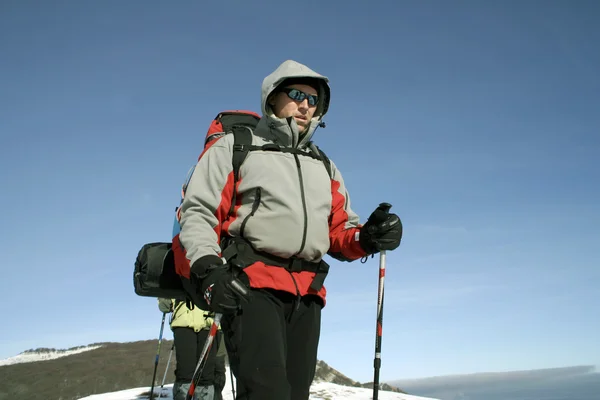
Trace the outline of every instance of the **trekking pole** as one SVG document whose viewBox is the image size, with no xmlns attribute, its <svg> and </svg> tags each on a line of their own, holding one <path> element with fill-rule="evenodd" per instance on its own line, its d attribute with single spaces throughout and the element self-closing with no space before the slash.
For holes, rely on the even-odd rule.
<svg viewBox="0 0 600 400">
<path fill-rule="evenodd" d="M 168 369 L 169 369 L 170 362 L 174 348 L 175 348 L 175 344 L 174 341 L 170 351 L 168 360 L 163 377 L 163 379 L 161 385 L 161 392 L 163 389 L 164 385 Z"/>
<path fill-rule="evenodd" d="M 149 400 L 153 400 L 153 392 L 155 381 L 158 364 L 161 345 L 162 343 L 162 339 L 166 313 L 163 313 L 159 337 L 158 345 L 157 350 L 153 375 L 151 388 Z"/>
<path fill-rule="evenodd" d="M 374 371 L 373 392 L 372 400 L 378 400 L 379 382 L 379 377 L 381 365 L 382 330 L 383 318 L 384 286 L 386 263 L 386 251 L 381 249 L 380 254 L 378 287 L 377 312 L 376 338 L 375 345 Z M 392 204 L 386 203 L 381 203 L 377 210 L 381 212 L 379 216 L 382 220 L 386 219 Z"/>
<path fill-rule="evenodd" d="M 232 394 L 233 400 L 237 399 L 236 398 L 235 389 L 234 380 L 234 376 L 231 368 L 231 364 L 229 364 L 229 368 L 231 384 L 232 388 Z"/>
<path fill-rule="evenodd" d="M 208 359 L 208 356 L 218 329 L 222 315 L 221 313 L 216 313 L 207 338 L 204 345 L 202 352 L 193 375 L 191 384 L 186 395 L 186 400 L 192 400 L 197 384 L 200 379 L 203 369 Z"/>
<path fill-rule="evenodd" d="M 209 334 L 205 342 L 201 355 L 199 359 L 188 391 L 185 400 L 192 400 L 197 385 L 199 381 L 204 367 L 208 359 L 209 352 L 213 343 L 223 315 L 222 313 L 216 313 L 210 329 Z M 247 299 L 249 295 L 249 289 L 237 279 L 233 279 L 229 284 L 230 288 L 243 298 Z"/>
<path fill-rule="evenodd" d="M 377 314 L 377 322 L 376 337 L 375 350 L 374 367 L 373 400 L 378 400 L 379 380 L 379 376 L 381 365 L 382 330 L 383 318 L 384 283 L 385 275 L 386 252 L 383 249 L 380 253 L 379 276 L 378 291 Z"/>
</svg>

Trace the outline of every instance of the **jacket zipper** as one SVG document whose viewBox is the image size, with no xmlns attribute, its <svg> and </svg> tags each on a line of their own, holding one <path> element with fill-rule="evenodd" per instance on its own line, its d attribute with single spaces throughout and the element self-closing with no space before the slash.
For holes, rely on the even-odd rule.
<svg viewBox="0 0 600 400">
<path fill-rule="evenodd" d="M 308 218 L 306 205 L 305 192 L 303 182 L 303 178 L 302 174 L 300 161 L 297 154 L 293 154 L 295 159 L 297 167 L 301 192 L 303 208 L 304 216 L 304 223 L 303 236 L 300 249 L 296 254 L 298 254 L 302 252 L 305 246 L 306 241 L 307 231 Z M 301 296 L 298 285 L 291 271 L 288 271 L 293 282 L 296 290 L 296 303 L 295 310 L 298 310 L 300 306 Z M 269 129 L 275 139 L 277 137 L 272 133 L 273 124 L 269 124 Z M 277 140 L 274 140 L 274 143 L 277 144 Z M 290 313 L 290 321 L 292 315 Z"/>
<path fill-rule="evenodd" d="M 302 297 L 300 293 L 298 285 L 291 271 L 288 271 L 294 284 L 296 291 L 296 302 L 295 307 L 294 307 L 296 311 L 299 310 L 300 304 Z M 290 321 L 291 319 L 291 315 L 293 314 L 290 314 Z"/>
<path fill-rule="evenodd" d="M 300 250 L 296 254 L 302 253 L 306 243 L 308 224 L 308 217 L 303 179 L 300 160 L 297 154 L 293 154 L 296 162 L 299 179 L 303 209 L 304 216 L 304 220 L 303 235 Z M 290 273 L 291 277 L 294 283 L 296 290 L 296 296 L 297 296 L 295 308 L 296 312 L 300 307 L 301 297 L 300 292 L 296 281 L 291 272 Z M 291 320 L 291 314 L 290 317 Z"/>
<path fill-rule="evenodd" d="M 298 173 L 300 186 L 304 217 L 304 221 L 303 236 L 300 249 L 296 254 L 298 254 L 302 252 L 305 246 L 307 234 L 307 229 L 308 219 L 306 201 L 305 196 L 305 192 L 303 182 L 303 178 L 300 161 L 298 155 L 294 153 L 294 159 L 295 157 Z"/>
</svg>

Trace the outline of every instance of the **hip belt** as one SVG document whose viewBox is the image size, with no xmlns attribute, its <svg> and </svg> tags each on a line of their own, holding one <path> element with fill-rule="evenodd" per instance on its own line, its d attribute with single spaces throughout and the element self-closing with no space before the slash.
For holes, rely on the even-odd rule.
<svg viewBox="0 0 600 400">
<path fill-rule="evenodd" d="M 329 270 L 329 265 L 323 260 L 316 262 L 311 262 L 297 257 L 285 258 L 280 257 L 264 252 L 256 250 L 248 241 L 240 237 L 233 237 L 224 239 L 222 255 L 228 262 L 234 259 L 240 263 L 242 268 L 249 266 L 257 262 L 262 262 L 266 265 L 280 267 L 285 269 L 290 272 L 297 272 L 306 271 L 316 273 L 310 286 L 310 288 L 318 292 L 323 286 L 324 282 Z"/>
</svg>

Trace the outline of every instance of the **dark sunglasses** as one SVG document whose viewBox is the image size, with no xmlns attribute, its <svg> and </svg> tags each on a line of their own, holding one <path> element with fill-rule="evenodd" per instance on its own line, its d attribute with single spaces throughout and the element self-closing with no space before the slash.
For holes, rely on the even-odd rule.
<svg viewBox="0 0 600 400">
<path fill-rule="evenodd" d="M 308 98 L 308 104 L 311 106 L 316 106 L 318 102 L 318 95 L 311 95 L 294 88 L 285 88 L 281 90 L 281 91 L 287 94 L 289 98 L 295 101 L 301 102 Z"/>
</svg>

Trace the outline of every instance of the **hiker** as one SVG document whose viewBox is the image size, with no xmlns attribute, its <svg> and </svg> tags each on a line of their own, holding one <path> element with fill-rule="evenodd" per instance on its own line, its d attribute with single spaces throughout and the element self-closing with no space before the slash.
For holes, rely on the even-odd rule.
<svg viewBox="0 0 600 400">
<path fill-rule="evenodd" d="M 213 321 L 208 312 L 195 306 L 190 310 L 185 301 L 162 298 L 158 298 L 158 306 L 160 311 L 164 313 L 172 312 L 170 327 L 173 332 L 176 358 L 175 381 L 173 388 L 173 400 L 184 400 L 188 390 L 199 358 Z M 208 356 L 208 360 L 201 377 L 195 390 L 195 399 L 204 400 L 222 399 L 220 392 L 223 388 L 226 377 L 225 370 L 225 361 L 223 356 L 217 358 L 217 353 L 223 351 L 214 345 Z M 219 392 L 219 397 L 215 394 Z"/>
<path fill-rule="evenodd" d="M 237 381 L 237 398 L 252 400 L 307 400 L 316 367 L 322 309 L 327 299 L 323 282 L 329 267 L 322 257 L 327 254 L 340 261 L 352 261 L 386 250 L 394 250 L 400 245 L 403 227 L 398 216 L 377 208 L 363 226 L 350 206 L 350 199 L 340 172 L 310 141 L 329 108 L 330 90 L 328 78 L 293 60 L 287 60 L 263 80 L 262 88 L 262 115 L 252 134 L 252 146 L 233 146 L 234 135 L 223 135 L 203 152 L 191 177 L 181 207 L 179 240 L 190 266 L 189 275 L 180 273 L 185 290 L 196 304 L 205 304 L 214 312 L 223 313 L 222 326 L 230 364 Z M 232 172 L 232 156 L 248 151 L 236 177 Z"/>
</svg>

